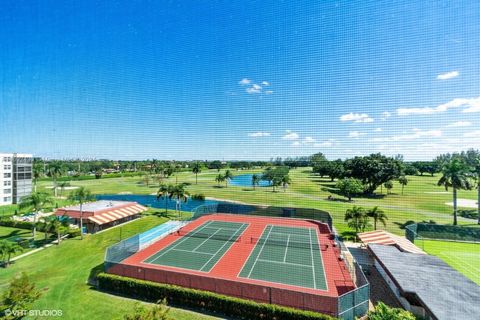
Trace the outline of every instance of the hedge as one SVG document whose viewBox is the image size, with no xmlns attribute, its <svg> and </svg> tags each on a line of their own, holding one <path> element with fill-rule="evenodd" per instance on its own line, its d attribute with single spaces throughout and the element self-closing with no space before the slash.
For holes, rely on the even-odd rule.
<svg viewBox="0 0 480 320">
<path fill-rule="evenodd" d="M 25 229 L 32 230 L 33 228 L 33 223 L 25 221 L 20 221 L 14 220 L 10 218 L 1 218 L 0 221 L 0 226 L 17 228 L 21 229 Z"/>
<path fill-rule="evenodd" d="M 241 319 L 286 320 L 333 320 L 334 318 L 323 314 L 270 304 L 261 303 L 218 294 L 212 292 L 204 291 L 142 280 L 104 273 L 100 273 L 97 277 L 99 290 L 116 293 L 123 295 L 148 301 L 156 302 L 165 298 L 170 305 L 204 310 L 222 314 L 228 317 L 233 317 Z"/>
<path fill-rule="evenodd" d="M 118 173 L 102 174 L 101 179 L 109 178 L 132 177 L 136 176 L 140 176 L 145 174 L 145 172 L 142 172 L 138 171 L 136 172 L 128 172 Z M 56 182 L 74 181 L 93 180 L 98 179 L 93 175 L 82 175 L 78 176 L 63 176 L 58 178 Z M 48 177 L 45 177 L 38 179 L 38 181 L 52 181 L 52 178 Z"/>
</svg>

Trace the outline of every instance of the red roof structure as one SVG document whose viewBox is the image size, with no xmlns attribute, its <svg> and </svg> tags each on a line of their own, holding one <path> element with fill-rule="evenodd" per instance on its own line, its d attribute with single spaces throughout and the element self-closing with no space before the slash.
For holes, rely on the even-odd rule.
<svg viewBox="0 0 480 320">
<path fill-rule="evenodd" d="M 374 244 L 389 245 L 396 246 L 400 250 L 404 252 L 414 253 L 421 254 L 425 254 L 425 252 L 416 246 L 407 239 L 403 237 L 395 235 L 384 230 L 376 230 L 358 234 L 358 236 L 362 242 L 366 245 L 374 243 Z"/>
</svg>

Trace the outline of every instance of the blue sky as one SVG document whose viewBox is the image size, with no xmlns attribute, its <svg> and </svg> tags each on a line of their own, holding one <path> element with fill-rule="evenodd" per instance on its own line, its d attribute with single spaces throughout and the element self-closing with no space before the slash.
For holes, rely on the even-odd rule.
<svg viewBox="0 0 480 320">
<path fill-rule="evenodd" d="M 266 159 L 277 156 L 298 156 L 321 152 L 333 159 L 378 152 L 390 155 L 402 153 L 407 160 L 429 159 L 440 153 L 480 147 L 480 3 L 476 1 L 458 1 L 447 3 L 400 1 L 274 1 L 111 1 L 104 2 L 13 1 L 0 1 L 0 150 L 23 152 L 51 158 L 176 159 Z"/>
</svg>

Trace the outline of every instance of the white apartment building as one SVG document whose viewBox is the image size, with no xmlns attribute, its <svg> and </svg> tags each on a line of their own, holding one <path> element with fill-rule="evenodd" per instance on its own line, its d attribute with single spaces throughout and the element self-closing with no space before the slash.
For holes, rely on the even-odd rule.
<svg viewBox="0 0 480 320">
<path fill-rule="evenodd" d="M 30 154 L 4 153 L 0 153 L 0 205 L 15 204 L 20 202 L 21 198 L 31 193 L 32 189 L 32 172 L 33 156 Z"/>
</svg>

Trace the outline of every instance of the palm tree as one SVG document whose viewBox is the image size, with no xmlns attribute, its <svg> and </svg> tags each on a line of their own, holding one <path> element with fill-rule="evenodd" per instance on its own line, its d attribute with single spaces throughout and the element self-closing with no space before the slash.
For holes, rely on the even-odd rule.
<svg viewBox="0 0 480 320">
<path fill-rule="evenodd" d="M 68 220 L 65 220 L 61 222 L 57 219 L 52 219 L 51 222 L 51 230 L 57 234 L 57 245 L 60 245 L 61 236 L 68 230 L 68 222 L 65 222 Z"/>
<path fill-rule="evenodd" d="M 185 189 L 185 185 L 183 184 L 178 184 L 174 186 L 173 186 L 171 190 L 170 191 L 169 198 L 172 199 L 172 198 L 176 199 L 176 209 L 178 214 L 181 208 L 181 203 L 182 201 L 186 203 L 188 201 L 188 197 L 189 193 Z"/>
<path fill-rule="evenodd" d="M 35 161 L 32 168 L 32 175 L 33 179 L 34 191 L 35 193 L 37 190 L 37 185 L 38 179 L 42 177 L 44 173 L 44 165 L 41 163 L 37 161 Z"/>
<path fill-rule="evenodd" d="M 224 180 L 225 178 L 226 187 L 228 187 L 228 183 L 234 176 L 230 170 L 226 170 L 224 176 Z"/>
<path fill-rule="evenodd" d="M 257 184 L 258 186 L 261 180 L 261 177 L 259 175 L 255 174 L 253 174 L 252 177 L 252 184 L 254 191 Z"/>
<path fill-rule="evenodd" d="M 195 175 L 196 176 L 196 180 L 195 184 L 198 184 L 198 174 L 201 173 L 202 166 L 201 165 L 198 161 L 196 162 L 192 165 L 192 171 Z"/>
<path fill-rule="evenodd" d="M 6 240 L 2 240 L 0 243 L 0 253 L 4 261 L 6 268 L 10 263 L 12 253 L 13 254 L 23 251 L 23 248 L 19 245 L 17 243 Z"/>
<path fill-rule="evenodd" d="M 67 181 L 63 181 L 59 183 L 58 186 L 60 189 L 60 197 L 62 196 L 64 191 L 66 187 L 70 186 L 70 182 Z"/>
<path fill-rule="evenodd" d="M 385 228 L 386 224 L 386 220 L 388 220 L 388 218 L 384 212 L 384 211 L 378 208 L 378 206 L 375 206 L 374 208 L 367 210 L 366 215 L 374 220 L 374 230 L 378 229 L 377 228 L 377 222 L 381 222 L 384 226 Z"/>
<path fill-rule="evenodd" d="M 54 196 L 57 197 L 57 181 L 59 177 L 61 177 L 64 172 L 64 168 L 63 164 L 59 161 L 53 161 L 48 164 L 46 172 L 49 177 L 51 177 L 53 182 Z"/>
<path fill-rule="evenodd" d="M 406 176 L 400 176 L 398 179 L 399 182 L 402 187 L 401 195 L 402 194 L 403 196 L 404 192 L 404 187 L 408 184 L 408 180 Z"/>
<path fill-rule="evenodd" d="M 354 228 L 356 233 L 360 231 L 364 231 L 368 223 L 368 217 L 363 207 L 353 206 L 353 208 L 349 209 L 347 209 L 345 215 L 344 220 L 348 223 L 349 227 Z"/>
<path fill-rule="evenodd" d="M 286 192 L 287 187 L 288 189 L 289 184 L 291 184 L 291 179 L 289 175 L 284 175 L 281 179 L 281 183 L 284 189 L 284 192 Z"/>
<path fill-rule="evenodd" d="M 215 181 L 217 182 L 218 186 L 220 186 L 220 182 L 221 184 L 224 180 L 225 182 L 225 176 L 220 173 L 216 176 Z"/>
<path fill-rule="evenodd" d="M 143 177 L 143 181 L 146 186 L 149 187 L 150 183 L 150 181 L 151 177 L 149 173 L 146 173 Z"/>
<path fill-rule="evenodd" d="M 92 195 L 91 191 L 86 188 L 83 186 L 81 186 L 70 194 L 69 198 L 70 200 L 78 202 L 80 206 L 80 230 L 81 240 L 83 240 L 83 204 L 86 202 L 94 200 L 94 196 Z"/>
<path fill-rule="evenodd" d="M 53 201 L 49 194 L 42 192 L 34 192 L 29 195 L 22 198 L 18 208 L 23 209 L 32 209 L 34 214 L 33 231 L 33 240 L 36 236 L 36 228 L 37 216 L 40 211 L 45 208 L 46 205 L 53 204 Z"/>
<path fill-rule="evenodd" d="M 161 198 L 164 198 L 165 202 L 165 206 L 166 214 L 168 214 L 168 198 L 170 197 L 170 193 L 172 189 L 173 189 L 171 185 L 163 184 L 161 184 L 158 190 L 157 195 L 157 200 Z"/>
<path fill-rule="evenodd" d="M 439 186 L 444 186 L 447 191 L 450 186 L 453 190 L 453 208 L 454 220 L 453 224 L 457 226 L 457 190 L 470 190 L 472 186 L 470 180 L 470 175 L 469 168 L 464 162 L 457 158 L 453 158 L 443 166 L 442 171 L 442 176 L 439 180 L 437 184 Z"/>
<path fill-rule="evenodd" d="M 471 167 L 472 173 L 474 176 L 476 181 L 477 193 L 477 206 L 478 224 L 480 224 L 480 151 L 472 149 L 470 149 L 465 153 L 465 157 L 467 164 Z"/>
<path fill-rule="evenodd" d="M 392 181 L 388 181 L 384 183 L 384 186 L 387 190 L 387 195 L 391 193 L 391 189 L 393 188 L 393 184 Z"/>
</svg>

